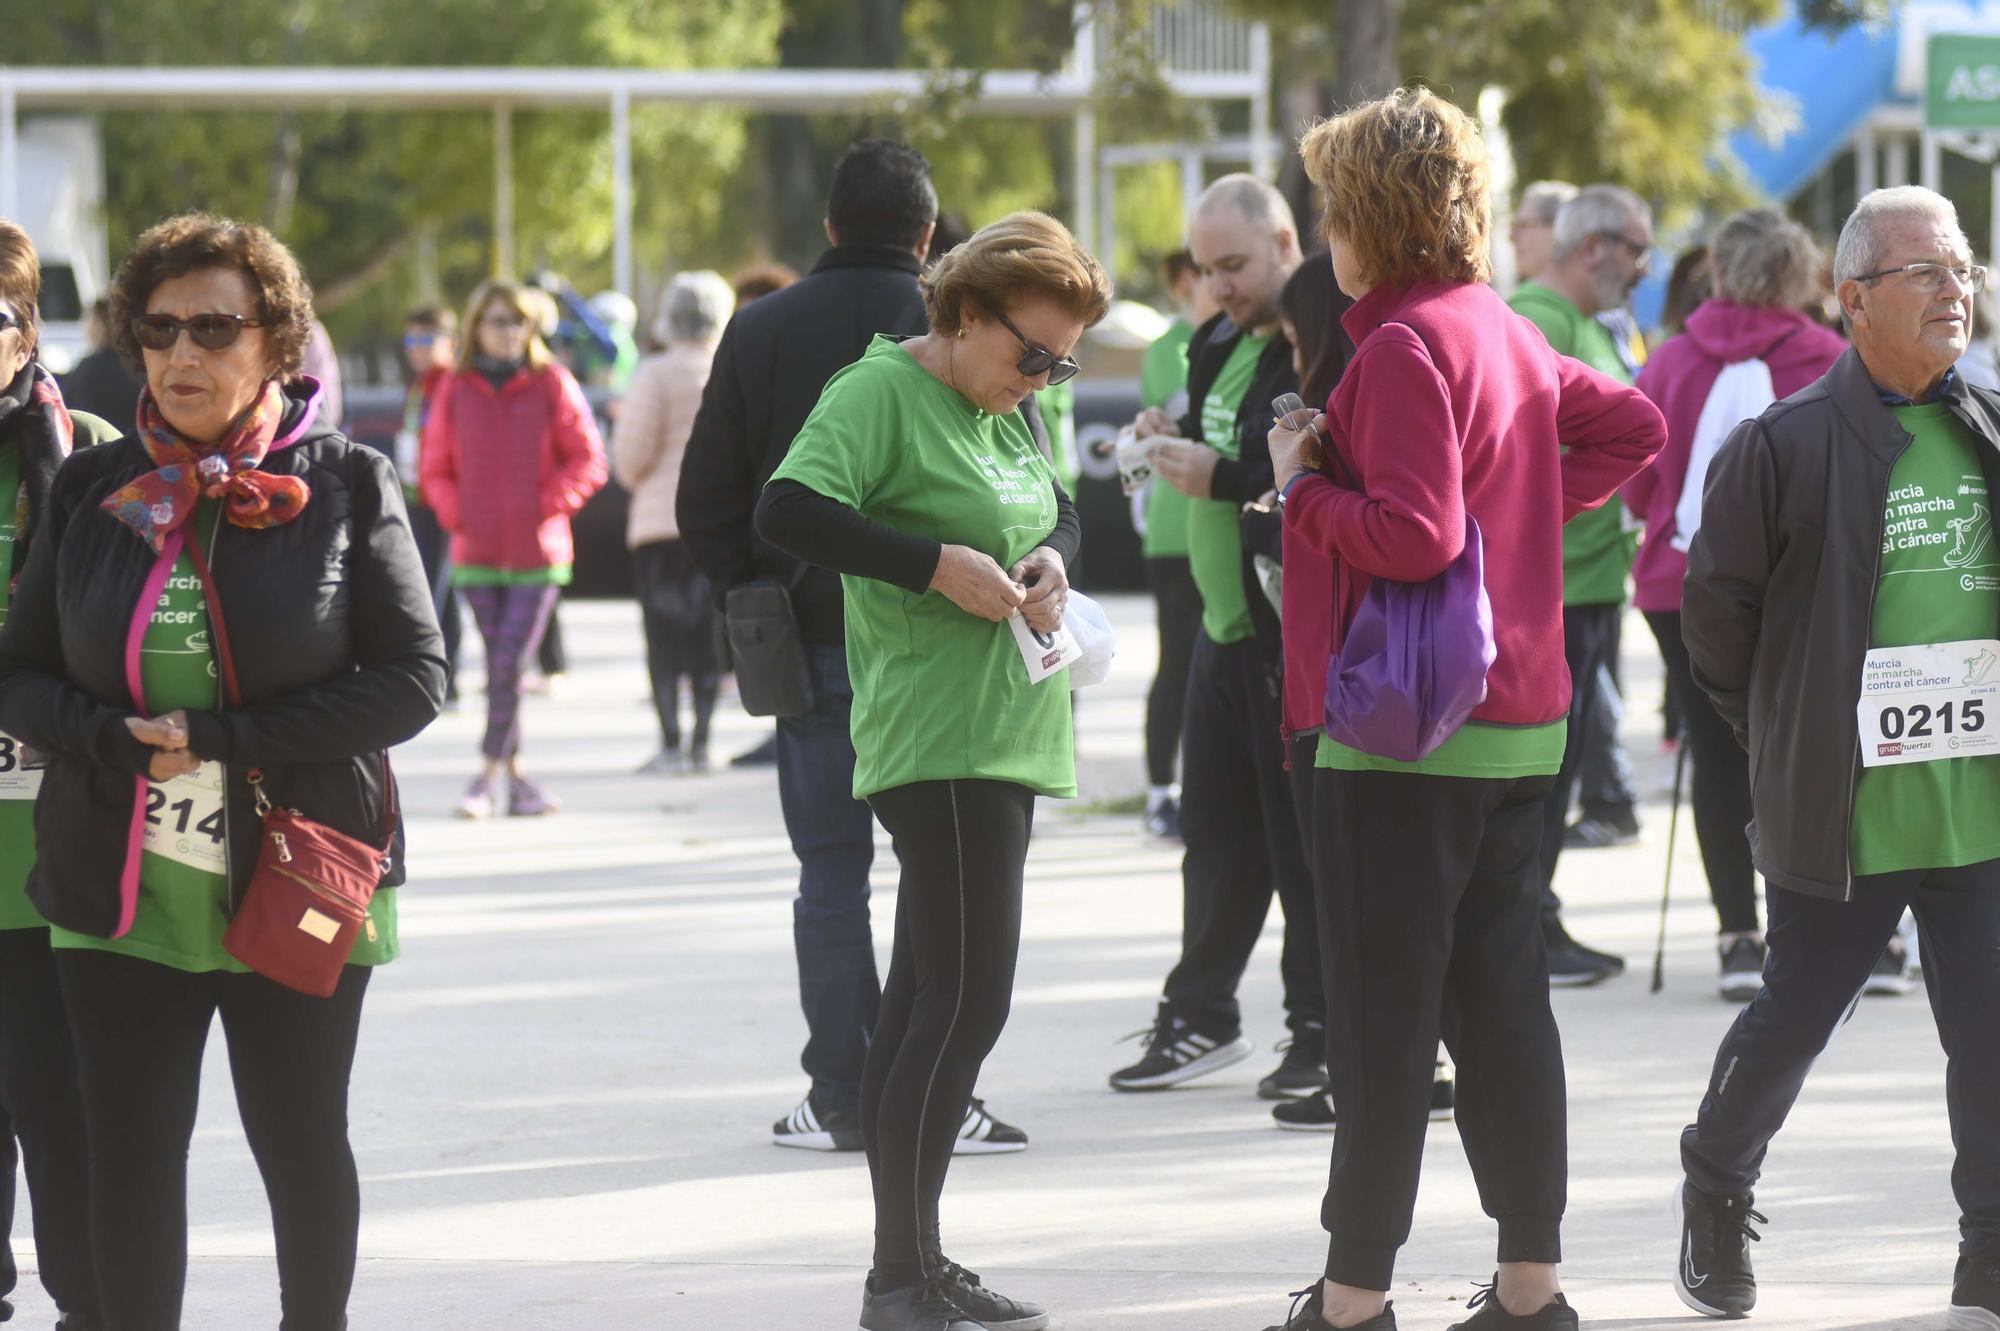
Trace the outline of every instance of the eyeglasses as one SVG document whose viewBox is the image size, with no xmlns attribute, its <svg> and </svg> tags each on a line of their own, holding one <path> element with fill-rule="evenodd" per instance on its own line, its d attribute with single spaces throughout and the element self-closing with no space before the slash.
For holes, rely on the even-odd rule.
<svg viewBox="0 0 2000 1331">
<path fill-rule="evenodd" d="M 1615 241 L 1632 252 L 1636 270 L 1642 273 L 1649 271 L 1652 249 L 1650 245 L 1635 241 L 1619 231 L 1604 231 L 1597 234 L 1609 240 Z"/>
<path fill-rule="evenodd" d="M 1025 378 L 1033 378 L 1046 373 L 1050 385 L 1062 384 L 1080 372 L 1080 366 L 1073 358 L 1057 356 L 1048 349 L 1030 341 L 996 308 L 994 312 L 996 318 L 1023 345 L 1024 353 L 1017 362 L 1017 369 Z"/>
<path fill-rule="evenodd" d="M 408 349 L 426 349 L 432 347 L 440 340 L 441 334 L 435 333 L 413 333 L 404 335 L 403 344 Z"/>
<path fill-rule="evenodd" d="M 527 326 L 528 321 L 518 316 L 498 313 L 484 315 L 480 321 L 482 326 L 511 331 Z"/>
<path fill-rule="evenodd" d="M 1861 275 L 1854 280 L 1871 281 L 1890 276 L 1903 275 L 1908 277 L 1912 286 L 1923 292 L 1934 293 L 1942 290 L 1946 275 L 1951 276 L 1962 290 L 1970 294 L 1979 294 L 1987 284 L 1989 269 L 1976 265 L 1955 266 L 1931 262 L 1914 262 Z"/>
<path fill-rule="evenodd" d="M 22 330 L 25 326 L 24 321 L 12 309 L 0 304 L 0 331 L 13 330 Z"/>
<path fill-rule="evenodd" d="M 264 322 L 233 315 L 208 312 L 183 320 L 164 314 L 154 313 L 134 318 L 131 325 L 134 336 L 143 349 L 163 352 L 174 346 L 182 330 L 186 329 L 197 346 L 210 351 L 221 351 L 236 342 L 245 327 L 265 327 Z"/>
</svg>

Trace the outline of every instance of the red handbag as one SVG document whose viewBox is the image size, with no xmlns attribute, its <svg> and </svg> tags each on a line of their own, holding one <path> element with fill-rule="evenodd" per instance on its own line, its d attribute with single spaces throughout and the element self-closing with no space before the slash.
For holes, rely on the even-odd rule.
<svg viewBox="0 0 2000 1331">
<path fill-rule="evenodd" d="M 222 940 L 225 950 L 256 972 L 293 990 L 321 997 L 331 997 L 362 932 L 376 936 L 367 912 L 375 890 L 391 867 L 389 852 L 398 811 L 397 789 L 386 752 L 381 755 L 384 787 L 384 813 L 381 846 L 375 846 L 314 820 L 295 809 L 272 804 L 264 789 L 261 768 L 247 772 L 263 827 L 257 864 Z M 210 572 L 196 542 L 187 544 L 202 584 L 229 705 L 240 709 L 242 699 L 228 638 Z"/>
</svg>

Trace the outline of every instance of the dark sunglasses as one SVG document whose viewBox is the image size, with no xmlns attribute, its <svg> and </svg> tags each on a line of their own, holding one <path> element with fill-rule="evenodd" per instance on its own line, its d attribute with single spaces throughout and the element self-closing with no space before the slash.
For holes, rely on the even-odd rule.
<svg viewBox="0 0 2000 1331">
<path fill-rule="evenodd" d="M 200 314 L 186 320 L 158 313 L 136 317 L 132 321 L 132 332 L 142 348 L 154 351 L 166 351 L 176 343 L 182 330 L 186 329 L 197 346 L 210 351 L 221 351 L 236 342 L 245 327 L 264 327 L 263 322 L 238 316 L 215 313 Z"/>
<path fill-rule="evenodd" d="M 434 333 L 423 333 L 419 334 L 405 334 L 403 341 L 404 346 L 411 349 L 426 348 L 433 346 L 440 340 L 442 334 Z"/>
<path fill-rule="evenodd" d="M 1024 353 L 1017 363 L 1017 369 L 1024 377 L 1033 378 L 1046 373 L 1050 385 L 1062 384 L 1080 372 L 1080 365 L 1071 357 L 1058 357 L 1050 350 L 1026 339 L 1004 314 L 995 308 L 995 317 L 1023 345 Z"/>
<path fill-rule="evenodd" d="M 19 330 L 25 327 L 23 320 L 10 309 L 4 306 L 0 306 L 0 331 L 5 331 L 10 329 Z"/>
</svg>

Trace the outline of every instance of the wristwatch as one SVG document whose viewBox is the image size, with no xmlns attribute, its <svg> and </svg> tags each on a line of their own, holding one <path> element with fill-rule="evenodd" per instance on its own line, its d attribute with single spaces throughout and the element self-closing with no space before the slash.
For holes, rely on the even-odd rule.
<svg viewBox="0 0 2000 1331">
<path fill-rule="evenodd" d="M 1289 492 L 1298 482 L 1308 476 L 1318 474 L 1313 471 L 1301 466 L 1277 493 L 1277 505 L 1282 509 L 1286 503 Z"/>
</svg>

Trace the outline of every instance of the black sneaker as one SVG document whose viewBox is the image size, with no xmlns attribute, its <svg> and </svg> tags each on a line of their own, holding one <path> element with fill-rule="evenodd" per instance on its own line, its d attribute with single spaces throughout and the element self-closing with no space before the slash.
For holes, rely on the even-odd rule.
<svg viewBox="0 0 2000 1331">
<path fill-rule="evenodd" d="M 864 1300 L 859 1321 L 860 1331 L 982 1331 L 981 1326 L 953 1302 L 945 1285 L 935 1278 L 897 1290 L 878 1293 L 872 1275 L 864 1286 Z"/>
<path fill-rule="evenodd" d="M 765 766 L 773 766 L 778 762 L 776 733 L 774 731 L 769 737 L 751 749 L 736 755 L 729 760 L 729 765 L 734 768 Z"/>
<path fill-rule="evenodd" d="M 1946 1331 L 2000 1331 L 2000 1260 L 1989 1254 L 1981 1256 L 1962 1256 L 1958 1259 Z"/>
<path fill-rule="evenodd" d="M 969 1101 L 967 1111 L 953 1148 L 953 1155 L 977 1155 L 1021 1152 L 1027 1148 L 1029 1138 L 1023 1130 L 999 1120 L 987 1111 L 982 1100 L 975 1097 Z"/>
<path fill-rule="evenodd" d="M 772 1141 L 779 1146 L 828 1152 L 853 1152 L 864 1149 L 858 1114 L 814 1106 L 812 1095 L 808 1095 L 791 1114 L 773 1124 Z"/>
<path fill-rule="evenodd" d="M 1146 1038 L 1146 1052 L 1138 1062 L 1114 1072 L 1108 1080 L 1113 1089 L 1124 1091 L 1158 1090 L 1176 1086 L 1226 1068 L 1248 1057 L 1255 1047 L 1238 1029 L 1219 1036 L 1196 1031 L 1164 1002 L 1159 1005 L 1154 1026 L 1124 1038 Z"/>
<path fill-rule="evenodd" d="M 1900 938 L 1892 938 L 1862 987 L 1864 994 L 1875 996 L 1904 996 L 1912 991 L 1915 983 L 1908 961 L 1906 949 Z"/>
<path fill-rule="evenodd" d="M 1429 1119 L 1433 1122 L 1450 1122 L 1455 1117 L 1455 1082 L 1453 1070 L 1441 1060 L 1436 1065 L 1433 1083 Z"/>
<path fill-rule="evenodd" d="M 1040 1306 L 1011 1299 L 984 1288 L 979 1274 L 968 1271 L 958 1264 L 946 1261 L 934 1273 L 934 1279 L 952 1303 L 987 1331 L 1041 1331 L 1049 1325 L 1048 1313 Z"/>
<path fill-rule="evenodd" d="M 1762 972 L 1768 948 L 1759 940 L 1749 937 L 1739 937 L 1720 950 L 1720 973 L 1717 990 L 1724 1000 L 1739 1003 L 1755 998 L 1762 988 Z"/>
<path fill-rule="evenodd" d="M 1761 1239 L 1750 1223 L 1768 1223 L 1765 1216 L 1753 1209 L 1751 1193 L 1712 1196 L 1703 1194 L 1686 1181 L 1674 1193 L 1674 1211 L 1682 1234 L 1674 1280 L 1675 1292 L 1686 1306 L 1709 1317 L 1738 1318 L 1746 1316 L 1756 1304 L 1756 1286 L 1747 1244 Z"/>
<path fill-rule="evenodd" d="M 1639 829 L 1635 821 L 1629 827 L 1621 825 L 1614 820 L 1585 816 L 1565 828 L 1562 845 L 1565 850 L 1602 849 L 1634 844 L 1639 840 Z"/>
<path fill-rule="evenodd" d="M 1544 928 L 1548 951 L 1550 981 L 1551 987 L 1586 987 L 1623 973 L 1626 963 L 1622 958 L 1584 946 L 1569 936 L 1561 924 Z"/>
<path fill-rule="evenodd" d="M 1168 798 L 1160 804 L 1149 809 L 1144 816 L 1144 827 L 1147 833 L 1158 838 L 1177 841 L 1181 839 L 1178 805 L 1174 799 Z"/>
<path fill-rule="evenodd" d="M 1467 1302 L 1467 1308 L 1474 1311 L 1474 1315 L 1462 1322 L 1454 1324 L 1450 1331 L 1575 1331 L 1580 1326 L 1578 1316 L 1559 1292 L 1553 1301 L 1534 1313 L 1519 1317 L 1507 1312 L 1497 1296 L 1497 1272 L 1494 1283 L 1480 1286 Z"/>
<path fill-rule="evenodd" d="M 1271 1112 L 1275 1125 L 1282 1130 L 1298 1132 L 1333 1132 L 1336 1125 L 1336 1115 L 1330 1091 L 1323 1091 L 1302 1099 L 1285 1101 L 1274 1105 Z"/>
<path fill-rule="evenodd" d="M 1288 1296 L 1293 1299 L 1292 1309 L 1286 1321 L 1280 1325 L 1268 1327 L 1264 1331 L 1332 1331 L 1331 1325 L 1322 1314 L 1323 1283 L 1316 1280 L 1308 1289 L 1295 1292 Z M 1348 1330 L 1350 1331 L 1397 1331 L 1392 1302 L 1386 1304 L 1382 1313 Z"/>
<path fill-rule="evenodd" d="M 1322 1026 L 1308 1024 L 1304 1033 L 1280 1042 L 1275 1049 L 1283 1056 L 1280 1065 L 1258 1083 L 1258 1097 L 1264 1100 L 1290 1100 L 1310 1097 L 1327 1088 L 1327 1074 L 1324 1060 L 1325 1036 Z"/>
</svg>

